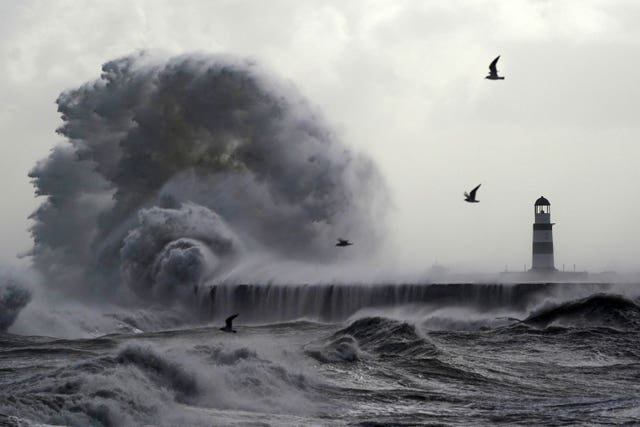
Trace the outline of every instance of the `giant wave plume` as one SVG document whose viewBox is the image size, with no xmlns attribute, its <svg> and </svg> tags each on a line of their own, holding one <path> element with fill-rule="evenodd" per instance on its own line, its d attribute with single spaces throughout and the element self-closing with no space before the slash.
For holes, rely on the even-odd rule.
<svg viewBox="0 0 640 427">
<path fill-rule="evenodd" d="M 341 235 L 359 240 L 358 252 L 371 252 L 382 237 L 385 193 L 383 179 L 372 161 L 349 150 L 292 84 L 275 77 L 251 60 L 226 56 L 184 55 L 163 60 L 143 52 L 104 63 L 100 78 L 61 94 L 56 102 L 63 121 L 57 132 L 66 139 L 29 172 L 37 194 L 47 198 L 33 214 L 33 266 L 45 276 L 49 286 L 79 295 L 135 295 L 158 303 L 189 298 L 205 283 L 227 277 L 247 259 L 283 260 L 304 263 L 330 263 L 337 255 L 332 243 Z"/>
</svg>

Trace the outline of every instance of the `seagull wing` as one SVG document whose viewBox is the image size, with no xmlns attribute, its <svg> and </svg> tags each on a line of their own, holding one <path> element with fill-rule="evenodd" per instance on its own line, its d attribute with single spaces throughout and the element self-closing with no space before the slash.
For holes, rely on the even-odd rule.
<svg viewBox="0 0 640 427">
<path fill-rule="evenodd" d="M 477 190 L 478 190 L 481 185 L 480 183 L 479 185 L 474 188 L 470 193 L 470 197 L 473 199 L 475 199 Z"/>
<path fill-rule="evenodd" d="M 500 55 L 494 59 L 490 64 L 489 66 L 490 74 L 493 75 L 497 75 L 497 63 L 500 57 Z"/>
<path fill-rule="evenodd" d="M 232 323 L 235 318 L 240 314 L 238 313 L 235 314 L 229 317 L 225 320 L 225 323 L 227 328 L 231 328 L 232 327 Z"/>
</svg>

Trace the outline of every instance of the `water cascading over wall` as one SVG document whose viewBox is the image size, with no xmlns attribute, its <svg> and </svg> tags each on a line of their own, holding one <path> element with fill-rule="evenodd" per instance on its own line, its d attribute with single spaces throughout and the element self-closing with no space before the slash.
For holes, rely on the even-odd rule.
<svg viewBox="0 0 640 427">
<path fill-rule="evenodd" d="M 579 290 L 585 292 L 594 292 L 607 290 L 609 285 L 599 284 L 560 284 L 556 283 L 488 284 L 462 283 L 464 284 L 385 284 L 372 285 L 354 284 L 309 284 L 291 285 L 261 284 L 217 285 L 199 295 L 199 305 L 203 316 L 210 319 L 223 319 L 232 313 L 241 312 L 243 322 L 263 322 L 286 321 L 304 318 L 330 322 L 344 320 L 362 309 L 408 306 L 456 307 L 468 307 L 480 311 L 488 311 L 497 309 L 524 310 L 557 291 Z"/>
</svg>

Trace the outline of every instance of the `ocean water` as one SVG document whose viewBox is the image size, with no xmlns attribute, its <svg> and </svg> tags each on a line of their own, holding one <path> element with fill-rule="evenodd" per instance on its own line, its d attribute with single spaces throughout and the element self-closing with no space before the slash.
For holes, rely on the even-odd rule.
<svg viewBox="0 0 640 427">
<path fill-rule="evenodd" d="M 15 426 L 58 425 L 85 426 L 167 426 L 432 425 L 591 425 L 640 423 L 640 310 L 633 285 L 579 284 L 542 284 L 496 285 L 453 284 L 449 285 L 307 286 L 244 285 L 221 287 L 202 294 L 197 302 L 200 319 L 181 320 L 174 312 L 118 315 L 118 330 L 104 333 L 88 328 L 84 338 L 65 339 L 7 333 L 0 335 L 0 425 Z M 221 318 L 237 310 L 236 334 L 220 332 Z"/>
</svg>

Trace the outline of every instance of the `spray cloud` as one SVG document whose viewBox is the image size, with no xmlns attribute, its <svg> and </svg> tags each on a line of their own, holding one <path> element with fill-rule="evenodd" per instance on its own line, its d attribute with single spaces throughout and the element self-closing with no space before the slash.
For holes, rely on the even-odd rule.
<svg viewBox="0 0 640 427">
<path fill-rule="evenodd" d="M 330 262 L 336 253 L 333 243 L 336 237 L 348 236 L 359 241 L 359 251 L 373 250 L 382 233 L 379 220 L 384 214 L 385 186 L 373 162 L 348 150 L 292 85 L 277 79 L 249 60 L 223 56 L 181 56 L 162 61 L 143 52 L 106 63 L 100 79 L 64 93 L 56 100 L 64 123 L 57 131 L 68 140 L 35 166 L 30 174 L 37 194 L 48 198 L 33 214 L 33 263 L 53 284 L 75 292 L 88 291 L 110 294 L 122 285 L 138 294 L 168 301 L 188 294 L 205 281 L 227 272 L 251 253 L 267 253 L 282 259 L 318 263 Z"/>
</svg>

